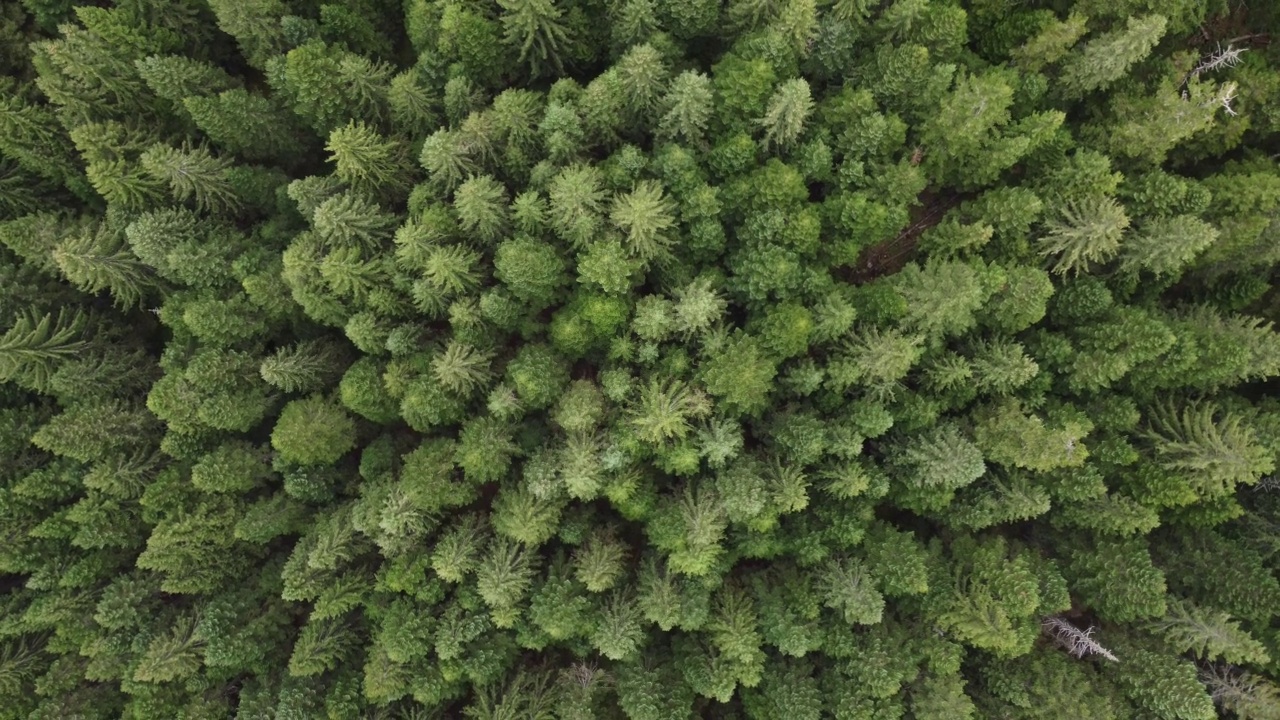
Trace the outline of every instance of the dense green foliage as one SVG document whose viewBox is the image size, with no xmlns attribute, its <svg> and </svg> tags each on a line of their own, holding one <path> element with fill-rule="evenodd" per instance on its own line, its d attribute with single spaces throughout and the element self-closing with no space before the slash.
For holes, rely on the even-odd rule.
<svg viewBox="0 0 1280 720">
<path fill-rule="evenodd" d="M 0 10 L 0 719 L 359 719 L 1184 720 L 1280 718 L 1280 399 L 1280 295 L 1273 289 L 1280 244 L 1280 9 L 1262 0 L 10 0 Z"/>
</svg>

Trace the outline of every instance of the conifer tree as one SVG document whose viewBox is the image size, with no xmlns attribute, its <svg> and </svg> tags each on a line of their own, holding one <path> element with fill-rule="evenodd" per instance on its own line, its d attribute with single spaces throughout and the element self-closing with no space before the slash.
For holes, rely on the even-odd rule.
<svg viewBox="0 0 1280 720">
<path fill-rule="evenodd" d="M 1093 542 L 1074 550 L 1065 569 L 1065 573 L 1083 601 L 1095 609 L 1099 617 L 1116 622 L 1126 622 L 1141 618 L 1159 617 L 1165 613 L 1167 602 L 1164 592 L 1166 586 L 1164 574 L 1153 563 L 1143 540 L 1135 538 L 1120 540 L 1099 538 Z"/>
<path fill-rule="evenodd" d="M 990 294 L 974 266 L 962 263 L 929 263 L 923 268 L 912 264 L 896 277 L 897 291 L 906 302 L 907 312 L 905 320 L 908 326 L 928 334 L 945 335 L 958 334 L 973 326 L 976 321 L 975 313 Z"/>
<path fill-rule="evenodd" d="M 93 191 L 74 157 L 74 147 L 67 133 L 60 125 L 54 112 L 47 107 L 24 102 L 18 97 L 6 95 L 0 109 L 0 153 L 30 172 L 61 183 L 81 198 L 90 199 Z"/>
<path fill-rule="evenodd" d="M 168 184 L 175 199 L 181 202 L 192 200 L 197 210 L 203 212 L 234 214 L 241 206 L 241 201 L 229 180 L 230 162 L 224 158 L 216 158 L 204 148 L 187 149 L 181 150 L 169 147 L 157 146 L 144 153 L 141 157 L 142 166 L 154 177 Z"/>
<path fill-rule="evenodd" d="M 1232 104 L 1239 87 L 1232 82 L 1215 85 L 1193 81 L 1180 88 L 1175 87 L 1173 82 L 1167 81 L 1150 95 L 1139 97 L 1121 96 L 1113 101 L 1114 121 L 1098 127 L 1101 132 L 1099 144 L 1115 156 L 1138 158 L 1155 164 L 1162 161 L 1173 148 L 1212 126 L 1217 118 L 1235 113 Z"/>
<path fill-rule="evenodd" d="M 891 457 L 891 462 L 899 479 L 907 489 L 910 504 L 938 510 L 949 502 L 951 492 L 978 479 L 986 470 L 981 451 L 962 435 L 954 424 L 943 424 L 916 438 L 899 443 Z"/>
<path fill-rule="evenodd" d="M 398 141 L 384 138 L 363 122 L 353 122 L 331 132 L 325 149 L 331 154 L 330 159 L 336 166 L 336 176 L 351 188 L 376 196 L 395 196 L 408 187 L 410 169 L 408 148 Z"/>
<path fill-rule="evenodd" d="M 335 380 L 342 367 L 343 358 L 340 348 L 324 340 L 301 341 L 291 346 L 281 348 L 262 361 L 260 371 L 262 378 L 270 384 L 287 393 L 308 393 L 322 390 Z"/>
<path fill-rule="evenodd" d="M 1212 660 L 1220 658 L 1231 664 L 1266 664 L 1268 657 L 1265 647 L 1245 632 L 1225 613 L 1209 611 L 1185 602 L 1169 603 L 1168 612 L 1164 618 L 1152 623 L 1153 629 L 1165 638 L 1169 644 L 1182 652 L 1189 652 L 1202 660 Z"/>
<path fill-rule="evenodd" d="M 767 357 L 757 340 L 749 335 L 739 333 L 710 354 L 701 371 L 708 392 L 718 397 L 732 412 L 754 414 L 766 407 L 769 392 L 773 389 L 773 381 L 777 372 L 777 363 Z"/>
<path fill-rule="evenodd" d="M 175 44 L 175 35 L 151 37 L 127 30 L 126 14 L 118 9 L 86 8 L 76 13 L 79 23 L 66 22 L 61 29 L 62 38 L 41 40 L 32 44 L 32 62 L 39 74 L 37 84 L 71 126 L 134 112 L 146 113 L 149 96 L 133 62 L 148 54 L 164 52 Z"/>
<path fill-rule="evenodd" d="M 1127 695 L 1140 707 L 1161 716 L 1192 719 L 1203 718 L 1210 720 L 1216 716 L 1211 699 L 1204 687 L 1197 681 L 1195 668 L 1189 662 L 1170 656 L 1135 648 L 1121 665 L 1119 676 L 1119 684 Z"/>
<path fill-rule="evenodd" d="M 469 233 L 473 233 L 482 243 L 491 244 L 505 234 L 509 223 L 509 215 L 507 191 L 499 182 L 490 176 L 477 176 L 469 179 L 461 184 L 455 192 L 454 207 L 458 215 L 461 229 Z"/>
<path fill-rule="evenodd" d="M 500 0 L 499 4 L 504 12 L 501 18 L 504 29 L 504 42 L 519 49 L 519 61 L 528 64 L 530 76 L 537 77 L 554 72 L 560 74 L 564 71 L 563 57 L 571 40 L 568 28 L 561 22 L 562 12 L 553 0 Z"/>
<path fill-rule="evenodd" d="M 312 396 L 306 399 L 291 401 L 283 410 L 271 436 L 272 445 L 286 460 L 301 465 L 327 465 L 344 455 L 354 444 L 355 425 L 341 408 L 319 396 Z"/>
<path fill-rule="evenodd" d="M 1012 51 L 1011 55 L 1014 61 L 1031 71 L 1039 71 L 1045 66 L 1056 62 L 1066 55 L 1087 30 L 1087 16 L 1077 13 L 1073 13 L 1064 20 L 1055 20 L 1048 23 L 1034 36 Z"/>
<path fill-rule="evenodd" d="M 195 618 L 190 615 L 185 615 L 178 619 L 168 633 L 154 639 L 147 648 L 133 674 L 133 679 L 142 682 L 166 682 L 189 677 L 197 672 L 200 666 L 200 653 L 204 640 L 197 630 Z"/>
<path fill-rule="evenodd" d="M 289 51 L 283 58 L 268 67 L 272 84 L 290 99 L 295 113 L 309 123 L 318 133 L 325 135 L 349 121 L 383 122 L 388 114 L 388 91 L 392 73 L 390 67 L 317 40 L 312 40 Z"/>
<path fill-rule="evenodd" d="M 489 355 L 474 348 L 454 341 L 447 348 L 432 360 L 432 371 L 440 384 L 450 391 L 464 395 L 472 390 L 484 386 L 491 374 L 488 369 Z"/>
<path fill-rule="evenodd" d="M 1119 250 L 1122 238 L 1130 223 L 1124 208 L 1109 198 L 1100 198 L 1064 208 L 1060 219 L 1049 221 L 1047 231 L 1040 241 L 1040 253 L 1051 258 L 1051 270 L 1057 274 L 1080 273 L 1092 263 L 1108 262 Z"/>
<path fill-rule="evenodd" d="M 651 181 L 642 181 L 626 194 L 615 198 L 609 218 L 624 232 L 624 241 L 631 254 L 643 262 L 649 262 L 663 258 L 667 247 L 672 241 L 670 234 L 675 225 L 675 207 L 660 185 Z"/>
<path fill-rule="evenodd" d="M 41 449 L 88 463 L 107 458 L 115 451 L 135 449 L 145 443 L 153 427 L 154 420 L 146 411 L 119 400 L 77 405 L 67 409 L 52 418 L 31 436 L 31 442 Z"/>
<path fill-rule="evenodd" d="M 658 137 L 668 138 L 695 147 L 705 146 L 707 134 L 714 107 L 714 99 L 711 81 L 706 75 L 686 70 L 675 78 L 662 101 L 664 112 L 658 126 Z"/>
<path fill-rule="evenodd" d="M 1237 416 L 1227 413 L 1218 420 L 1219 409 L 1211 404 L 1190 404 L 1178 412 L 1168 406 L 1155 409 L 1151 417 L 1150 437 L 1155 444 L 1155 458 L 1167 469 L 1189 473 L 1191 485 L 1206 494 L 1219 494 L 1229 492 L 1238 484 L 1252 484 L 1262 475 L 1274 469 L 1274 454 L 1258 445 L 1253 430 Z"/>
<path fill-rule="evenodd" d="M 648 119 L 651 112 L 656 109 L 659 100 L 665 92 L 669 74 L 668 66 L 658 49 L 647 43 L 632 47 L 619 60 L 616 66 L 618 88 L 622 95 L 626 113 L 635 120 Z"/>
<path fill-rule="evenodd" d="M 242 3 L 231 0 L 214 0 L 209 4 L 217 19 L 219 28 L 235 39 L 247 59 L 255 66 L 262 67 L 269 57 L 284 51 L 286 41 L 280 18 L 287 14 L 286 4 L 278 0 L 254 0 Z"/>
<path fill-rule="evenodd" d="M 813 110 L 813 104 L 808 83 L 801 78 L 787 82 L 780 86 L 771 98 L 760 123 L 765 131 L 765 145 L 786 149 L 793 145 L 803 133 L 806 121 Z"/>
<path fill-rule="evenodd" d="M 182 105 L 197 127 L 219 148 L 248 160 L 280 159 L 284 162 L 303 147 L 297 121 L 284 111 L 272 100 L 239 88 L 233 88 L 214 95 L 191 95 L 182 99 Z"/>
<path fill-rule="evenodd" d="M 174 103 L 180 103 L 187 98 L 217 94 L 241 86 L 240 81 L 216 65 L 179 55 L 154 55 L 135 62 L 141 78 L 157 96 Z"/>
<path fill-rule="evenodd" d="M 1121 249 L 1121 266 L 1131 269 L 1141 268 L 1158 275 L 1174 275 L 1183 269 L 1202 251 L 1213 244 L 1219 233 L 1214 227 L 1195 217 L 1182 215 L 1170 218 L 1156 218 L 1149 221 L 1125 241 Z"/>
<path fill-rule="evenodd" d="M 127 246 L 123 232 L 109 227 L 100 227 L 95 230 L 86 230 L 63 240 L 52 250 L 52 258 L 67 280 L 83 291 L 90 293 L 109 292 L 115 303 L 122 307 L 135 306 L 141 303 L 157 289 L 157 283 L 151 269 L 138 260 Z"/>
<path fill-rule="evenodd" d="M 1151 15 L 1129 17 L 1123 29 L 1118 28 L 1103 34 L 1085 43 L 1062 61 L 1062 75 L 1060 79 L 1064 92 L 1073 97 L 1079 97 L 1096 90 L 1106 88 L 1121 78 L 1132 65 L 1146 57 L 1164 34 L 1169 23 L 1163 15 Z"/>
<path fill-rule="evenodd" d="M 440 100 L 423 81 L 420 72 L 409 70 L 398 74 L 392 78 L 388 92 L 388 99 L 393 127 L 414 137 L 424 137 L 438 124 Z"/>
<path fill-rule="evenodd" d="M 548 194 L 551 226 L 562 238 L 576 246 L 581 246 L 592 240 L 600 228 L 605 196 L 602 187 L 603 179 L 598 169 L 590 165 L 576 164 L 562 170 L 552 179 L 548 189 Z"/>
<path fill-rule="evenodd" d="M 494 613 L 494 622 L 500 627 L 513 623 L 519 612 L 515 606 L 528 591 L 534 570 L 530 556 L 515 543 L 505 540 L 498 540 L 482 559 L 477 569 L 477 585 L 480 596 Z"/>
<path fill-rule="evenodd" d="M 396 218 L 372 202 L 354 193 L 346 192 L 333 196 L 318 205 L 312 217 L 312 223 L 319 239 L 331 246 L 374 248 L 390 237 L 396 225 Z"/>
<path fill-rule="evenodd" d="M 657 445 L 669 439 L 683 439 L 691 430 L 690 419 L 703 417 L 711 410 L 706 397 L 699 389 L 677 380 L 662 382 L 654 379 L 647 387 L 641 389 L 629 421 L 641 440 Z"/>
<path fill-rule="evenodd" d="M 0 339 L 0 378 L 21 383 L 38 392 L 48 388 L 52 376 L 60 364 L 74 358 L 89 345 L 80 337 L 86 323 L 85 315 L 64 309 L 56 315 L 49 313 L 42 316 L 31 314 L 19 316 Z"/>
<path fill-rule="evenodd" d="M 1243 718 L 1263 720 L 1274 717 L 1280 712 L 1280 697 L 1274 685 L 1262 679 L 1245 672 L 1234 673 L 1229 669 L 1212 668 L 1201 672 L 1200 679 L 1206 684 L 1215 703 Z"/>
<path fill-rule="evenodd" d="M 568 281 L 567 271 L 564 262 L 551 245 L 525 236 L 518 236 L 499 245 L 494 258 L 495 274 L 517 298 L 544 308 Z"/>
</svg>

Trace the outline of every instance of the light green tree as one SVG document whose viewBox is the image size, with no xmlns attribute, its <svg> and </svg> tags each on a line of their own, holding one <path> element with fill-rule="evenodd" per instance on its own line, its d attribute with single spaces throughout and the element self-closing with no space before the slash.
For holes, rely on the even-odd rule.
<svg viewBox="0 0 1280 720">
<path fill-rule="evenodd" d="M 363 122 L 351 122 L 330 132 L 325 148 L 330 154 L 329 161 L 335 163 L 335 175 L 350 187 L 377 197 L 393 197 L 403 191 L 407 191 L 411 169 L 408 146 L 397 139 L 384 137 L 373 128 Z"/>
<path fill-rule="evenodd" d="M 356 442 L 354 421 L 341 407 L 318 394 L 305 399 L 295 400 L 286 405 L 275 425 L 271 437 L 271 444 L 285 460 L 301 465 L 330 465 L 352 448 Z"/>
<path fill-rule="evenodd" d="M 689 70 L 675 77 L 661 102 L 663 113 L 656 132 L 660 138 L 681 142 L 694 147 L 704 147 L 707 142 L 706 137 L 714 109 L 714 95 L 711 80 L 704 74 Z"/>
<path fill-rule="evenodd" d="M 663 258 L 674 241 L 675 216 L 676 206 L 658 182 L 645 180 L 638 183 L 629 193 L 615 197 L 610 215 L 611 220 L 624 234 L 623 240 L 631 254 L 643 262 L 647 263 Z"/>
<path fill-rule="evenodd" d="M 758 122 L 765 132 L 765 146 L 786 150 L 793 146 L 804 133 L 806 123 L 815 108 L 809 85 L 804 79 L 797 78 L 785 82 L 775 92 L 769 101 L 764 114 Z"/>
<path fill-rule="evenodd" d="M 1064 207 L 1060 217 L 1047 222 L 1045 234 L 1039 240 L 1040 254 L 1049 258 L 1051 271 L 1058 274 L 1078 274 L 1087 270 L 1091 264 L 1106 263 L 1119 252 L 1122 239 L 1131 221 L 1122 206 L 1110 198 L 1094 198 Z"/>
<path fill-rule="evenodd" d="M 1164 34 L 1168 24 L 1164 16 L 1153 14 L 1142 16 L 1130 16 L 1124 29 L 1116 29 L 1090 40 L 1069 54 L 1062 62 L 1060 81 L 1064 92 L 1070 97 L 1077 98 L 1095 90 L 1104 89 L 1121 79 L 1133 64 L 1145 58 Z"/>
<path fill-rule="evenodd" d="M 527 64 L 531 76 L 536 77 L 551 74 L 564 74 L 564 56 L 572 38 L 569 30 L 561 20 L 563 13 L 554 0 L 498 0 L 503 12 L 501 19 L 504 29 L 504 42 L 519 51 L 519 62 Z"/>
</svg>

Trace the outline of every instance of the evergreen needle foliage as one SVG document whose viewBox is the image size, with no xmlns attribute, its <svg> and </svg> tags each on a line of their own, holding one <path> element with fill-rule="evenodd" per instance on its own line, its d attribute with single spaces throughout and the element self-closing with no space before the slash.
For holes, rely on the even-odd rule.
<svg viewBox="0 0 1280 720">
<path fill-rule="evenodd" d="M 85 324 L 85 317 L 76 311 L 63 309 L 56 315 L 48 314 L 38 317 L 30 313 L 16 317 L 16 321 L 0 339 L 0 377 L 10 381 L 24 381 L 37 390 L 44 390 L 60 362 L 72 359 L 87 347 L 87 343 L 78 338 Z"/>
<path fill-rule="evenodd" d="M 1280 168 L 1280 14 L 1270 1 L 1185 0 L 24 0 L 0 5 L 0 720 L 474 719 L 479 720 L 1280 720 L 1280 482 L 1280 332 Z"/>
</svg>

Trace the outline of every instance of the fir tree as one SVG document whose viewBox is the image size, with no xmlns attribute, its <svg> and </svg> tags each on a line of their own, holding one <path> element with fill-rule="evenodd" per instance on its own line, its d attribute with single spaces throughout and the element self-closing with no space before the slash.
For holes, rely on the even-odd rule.
<svg viewBox="0 0 1280 720">
<path fill-rule="evenodd" d="M 1274 455 L 1258 445 L 1252 429 L 1237 416 L 1228 413 L 1218 420 L 1219 410 L 1213 404 L 1188 404 L 1180 413 L 1169 407 L 1157 408 L 1151 418 L 1152 425 L 1149 436 L 1155 444 L 1156 459 L 1167 469 L 1189 473 L 1191 484 L 1205 494 L 1219 494 L 1229 492 L 1238 484 L 1251 484 L 1274 468 Z"/>
<path fill-rule="evenodd" d="M 1040 253 L 1051 258 L 1051 270 L 1057 274 L 1080 273 L 1092 264 L 1109 261 L 1120 249 L 1122 236 L 1131 223 L 1124 209 L 1110 198 L 1102 198 L 1064 208 L 1061 218 L 1048 222 L 1046 234 L 1040 240 Z"/>
<path fill-rule="evenodd" d="M 1175 146 L 1212 126 L 1220 111 L 1229 117 L 1236 113 L 1232 105 L 1239 87 L 1231 81 L 1217 86 L 1193 81 L 1178 89 L 1168 80 L 1152 94 L 1138 97 L 1122 96 L 1113 101 L 1114 121 L 1098 127 L 1100 145 L 1113 155 L 1136 158 L 1155 163 L 1161 162 Z"/>
<path fill-rule="evenodd" d="M 229 179 L 230 162 L 224 158 L 216 158 L 204 148 L 178 150 L 174 148 L 158 146 L 149 150 L 141 156 L 141 162 L 146 171 L 159 180 L 167 182 L 175 198 L 181 202 L 192 200 L 197 210 L 203 212 L 234 214 L 241 206 L 242 202 Z"/>
<path fill-rule="evenodd" d="M 1121 266 L 1130 269 L 1143 269 L 1158 275 L 1176 275 L 1202 251 L 1214 243 L 1218 235 L 1217 230 L 1207 223 L 1192 216 L 1178 216 L 1170 218 L 1157 218 L 1143 224 L 1140 229 L 1125 241 L 1121 249 Z"/>
<path fill-rule="evenodd" d="M 1078 13 L 1073 13 L 1064 20 L 1056 20 L 1049 23 L 1034 36 L 1012 51 L 1011 55 L 1015 62 L 1031 71 L 1038 71 L 1045 66 L 1056 62 L 1066 55 L 1070 50 L 1087 31 L 1087 17 Z"/>
<path fill-rule="evenodd" d="M 1233 673 L 1229 668 L 1215 668 L 1201 672 L 1200 678 L 1206 684 L 1215 703 L 1243 718 L 1266 720 L 1277 716 L 1280 711 L 1280 693 L 1273 684 L 1246 672 Z"/>
<path fill-rule="evenodd" d="M 350 650 L 356 639 L 354 633 L 339 620 L 313 620 L 304 627 L 299 635 L 288 664 L 289 673 L 296 677 L 305 677 L 318 674 L 334 667 Z"/>
<path fill-rule="evenodd" d="M 942 263 L 932 262 L 922 268 L 914 264 L 910 265 L 895 278 L 898 292 L 906 302 L 907 314 L 904 319 L 907 326 L 929 334 L 954 335 L 969 329 L 976 321 L 975 313 L 991 292 L 981 284 L 982 279 L 973 266 L 961 263 Z"/>
<path fill-rule="evenodd" d="M 1184 602 L 1169 603 L 1168 613 L 1164 618 L 1152 623 L 1153 630 L 1165 638 L 1166 642 L 1181 652 L 1188 652 L 1203 660 L 1215 660 L 1220 658 L 1232 664 L 1266 664 L 1268 656 L 1264 646 L 1239 628 L 1238 622 L 1232 621 L 1226 613 L 1209 611 Z"/>
<path fill-rule="evenodd" d="M 154 639 L 147 648 L 134 672 L 133 679 L 142 682 L 166 682 L 189 677 L 197 672 L 201 663 L 201 650 L 205 639 L 198 633 L 195 618 L 190 615 L 185 615 L 178 619 L 168 633 Z"/>
<path fill-rule="evenodd" d="M 711 81 L 706 75 L 686 70 L 675 78 L 662 101 L 664 112 L 658 126 L 658 137 L 666 138 L 695 147 L 705 146 L 707 133 L 714 108 L 714 99 Z"/>
<path fill-rule="evenodd" d="M 814 107 L 808 83 L 801 78 L 785 82 L 773 95 L 760 122 L 765 131 L 765 145 L 786 149 L 793 145 L 800 137 L 804 131 L 806 121 L 812 112 Z"/>
<path fill-rule="evenodd" d="M 1132 65 L 1146 57 L 1166 31 L 1167 19 L 1163 16 L 1154 14 L 1140 17 L 1130 17 L 1123 29 L 1113 30 L 1087 42 L 1064 59 L 1060 81 L 1065 92 L 1077 98 L 1098 89 L 1104 89 L 1121 78 Z"/>
<path fill-rule="evenodd" d="M 407 188 L 410 170 L 408 148 L 396 140 L 384 138 L 368 125 L 353 122 L 330 133 L 326 150 L 331 153 L 330 160 L 335 163 L 337 177 L 350 187 L 372 195 L 395 195 Z"/>
<path fill-rule="evenodd" d="M 454 199 L 454 208 L 458 214 L 460 227 L 466 232 L 474 234 L 482 243 L 489 244 L 496 241 L 505 234 L 509 224 L 509 209 L 506 189 L 489 175 L 469 178 L 456 189 Z"/>
<path fill-rule="evenodd" d="M 320 239 L 330 246 L 357 246 L 367 248 L 375 247 L 390 236 L 396 225 L 396 218 L 368 200 L 354 193 L 347 192 L 328 198 L 317 206 L 312 217 L 313 225 Z"/>
<path fill-rule="evenodd" d="M 139 305 L 159 288 L 150 268 L 137 259 L 127 246 L 123 232 L 104 226 L 96 229 L 83 231 L 60 242 L 52 251 L 52 257 L 62 274 L 75 286 L 88 293 L 110 292 L 116 304 L 125 307 Z"/>
<path fill-rule="evenodd" d="M 464 395 L 485 384 L 491 375 L 488 367 L 490 358 L 484 353 L 466 345 L 454 342 L 432 360 L 432 371 L 440 384 L 450 391 Z"/>
<path fill-rule="evenodd" d="M 56 316 L 51 313 L 40 316 L 29 314 L 17 317 L 15 322 L 0 339 L 0 377 L 6 380 L 18 381 L 38 391 L 48 388 L 51 377 L 59 365 L 74 358 L 89 345 L 80 337 L 86 324 L 86 316 L 63 308 Z"/>
<path fill-rule="evenodd" d="M 116 452 L 136 449 L 147 442 L 153 429 L 154 419 L 144 410 L 121 401 L 115 400 L 92 404 L 75 405 L 54 416 L 30 437 L 32 444 L 44 450 L 88 463 L 109 458 Z"/>
<path fill-rule="evenodd" d="M 388 101 L 393 127 L 401 132 L 417 137 L 425 137 L 433 128 L 438 127 L 440 98 L 423 82 L 422 74 L 413 70 L 409 70 L 398 74 L 392 78 L 388 91 Z"/>
<path fill-rule="evenodd" d="M 215 0 L 209 4 L 217 19 L 219 28 L 235 39 L 248 60 L 255 65 L 262 66 L 269 57 L 283 51 L 285 47 L 285 38 L 279 19 L 287 13 L 286 5 L 278 0 L 253 0 L 244 4 L 230 0 Z"/>
<path fill-rule="evenodd" d="M 638 183 L 629 193 L 615 198 L 610 215 L 611 220 L 624 232 L 624 241 L 631 254 L 643 262 L 650 262 L 662 258 L 673 239 L 669 235 L 675 224 L 675 207 L 659 184 L 649 181 Z"/>
<path fill-rule="evenodd" d="M 1135 649 L 1121 665 L 1118 681 L 1126 695 L 1142 708 L 1162 716 L 1192 719 L 1203 718 L 1210 720 L 1216 716 L 1212 701 L 1202 685 L 1197 681 L 1195 667 L 1188 662 L 1174 657 L 1139 649 Z"/>
<path fill-rule="evenodd" d="M 432 183 L 445 193 L 452 192 L 467 176 L 478 172 L 480 168 L 480 158 L 476 157 L 485 151 L 484 138 L 471 138 L 459 131 L 440 129 L 426 138 L 422 145 L 419 162 L 425 168 Z"/>
<path fill-rule="evenodd" d="M 322 390 L 335 380 L 342 367 L 343 356 L 339 348 L 325 341 L 314 340 L 300 342 L 292 346 L 281 348 L 262 362 L 260 372 L 263 380 L 287 393 L 308 393 Z"/>
<path fill-rule="evenodd" d="M 60 182 L 82 198 L 91 198 L 93 193 L 74 155 L 75 148 L 65 130 L 61 127 L 53 110 L 47 107 L 24 102 L 18 97 L 6 94 L 0 109 L 0 153 L 18 163 L 21 167 L 42 177 Z"/>
<path fill-rule="evenodd" d="M 654 379 L 649 385 L 641 390 L 631 414 L 629 421 L 640 439 L 655 445 L 670 439 L 683 439 L 691 429 L 690 420 L 704 416 L 710 412 L 710 405 L 704 394 L 697 388 L 678 381 L 662 382 Z"/>
<path fill-rule="evenodd" d="M 669 68 L 658 50 L 648 43 L 632 47 L 619 60 L 616 65 L 618 87 L 623 96 L 626 112 L 634 119 L 647 119 L 664 93 L 668 82 Z"/>
<path fill-rule="evenodd" d="M 295 113 L 309 123 L 318 133 L 325 135 L 349 121 L 382 122 L 388 114 L 388 89 L 392 74 L 390 67 L 317 40 L 312 40 L 289 51 L 280 63 L 268 66 L 272 82 L 290 99 Z"/>
<path fill-rule="evenodd" d="M 140 76 L 157 96 L 174 103 L 182 103 L 186 98 L 217 94 L 240 86 L 239 80 L 221 68 L 213 64 L 178 55 L 161 56 L 154 55 L 135 62 Z"/>
<path fill-rule="evenodd" d="M 528 591 L 534 570 L 530 555 L 513 542 L 501 540 L 494 544 L 482 559 L 477 569 L 477 585 L 480 596 L 493 612 L 495 623 L 500 627 L 513 622 L 518 612 L 515 606 Z"/>
<path fill-rule="evenodd" d="M 341 408 L 319 396 L 313 396 L 306 399 L 291 401 L 283 410 L 271 436 L 272 445 L 286 460 L 302 465 L 329 465 L 347 452 L 354 444 L 355 425 Z"/>
<path fill-rule="evenodd" d="M 551 245 L 525 236 L 518 236 L 499 245 L 494 257 L 495 274 L 511 291 L 518 298 L 542 308 L 549 304 L 563 285 L 568 283 L 567 269 L 564 262 Z"/>
<path fill-rule="evenodd" d="M 500 0 L 499 4 L 504 12 L 501 18 L 505 33 L 504 42 L 519 49 L 519 62 L 528 64 L 530 76 L 536 77 L 553 72 L 561 75 L 564 69 L 563 60 L 567 45 L 571 42 L 570 32 L 560 20 L 562 13 L 553 0 Z"/>
</svg>

